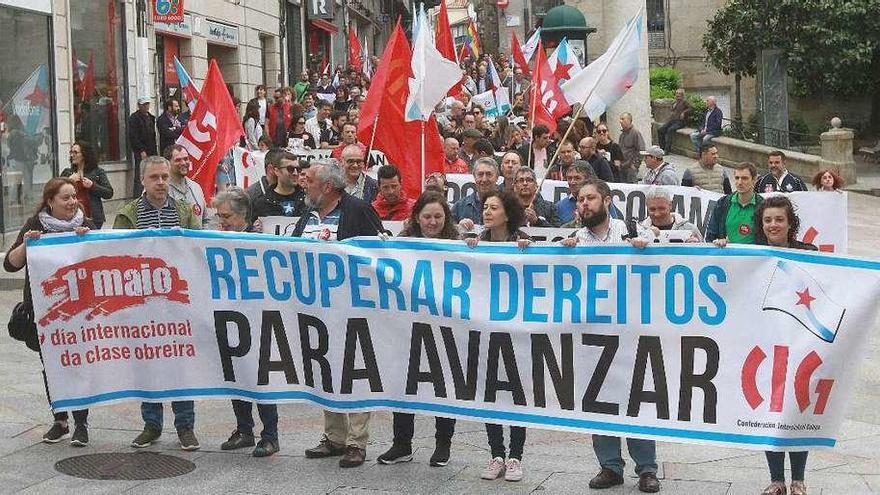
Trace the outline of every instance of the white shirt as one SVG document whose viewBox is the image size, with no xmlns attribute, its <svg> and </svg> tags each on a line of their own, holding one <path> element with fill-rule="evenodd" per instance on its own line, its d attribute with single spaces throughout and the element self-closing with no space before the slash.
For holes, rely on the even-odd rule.
<svg viewBox="0 0 880 495">
<path fill-rule="evenodd" d="M 184 177 L 184 181 L 183 185 L 179 186 L 173 181 L 169 181 L 169 196 L 175 200 L 180 200 L 190 205 L 193 215 L 198 221 L 200 225 L 204 225 L 207 220 L 208 214 L 204 195 L 200 185 L 188 177 Z"/>
<path fill-rule="evenodd" d="M 533 166 L 537 179 L 539 182 L 545 177 L 548 170 L 546 166 L 549 161 L 549 159 L 546 147 L 542 149 L 533 148 Z"/>
<path fill-rule="evenodd" d="M 259 122 L 261 126 L 264 126 L 266 122 L 267 106 L 267 100 L 264 98 L 258 98 L 259 110 Z"/>
<path fill-rule="evenodd" d="M 305 130 L 312 136 L 316 143 L 316 145 L 319 145 L 320 137 L 321 133 L 321 129 L 317 119 L 317 115 L 311 118 L 306 121 L 305 126 Z M 329 118 L 325 119 L 326 127 L 333 125 Z"/>
<path fill-rule="evenodd" d="M 617 219 L 611 218 L 607 232 L 603 236 L 598 236 L 591 231 L 588 227 L 583 227 L 575 232 L 575 236 L 578 240 L 578 244 L 609 243 L 619 243 L 624 242 L 623 237 L 628 234 L 628 230 L 624 221 Z"/>
</svg>

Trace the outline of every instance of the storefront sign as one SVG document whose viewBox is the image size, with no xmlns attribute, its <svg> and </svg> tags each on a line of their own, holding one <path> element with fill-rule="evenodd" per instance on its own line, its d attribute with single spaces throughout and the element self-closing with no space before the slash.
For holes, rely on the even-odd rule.
<svg viewBox="0 0 880 495">
<path fill-rule="evenodd" d="M 153 19 L 154 22 L 161 22 L 170 24 L 181 23 L 184 21 L 184 0 L 156 0 L 152 3 Z"/>
<path fill-rule="evenodd" d="M 309 8 L 308 13 L 309 19 L 334 19 L 334 10 L 335 4 L 334 0 L 308 0 Z"/>
<path fill-rule="evenodd" d="M 207 31 L 205 32 L 205 36 L 208 40 L 208 42 L 213 43 L 234 46 L 238 46 L 238 28 L 224 24 L 219 23 L 214 21 L 206 20 Z"/>
<path fill-rule="evenodd" d="M 164 33 L 182 37 L 190 38 L 192 35 L 192 16 L 189 14 L 185 14 L 182 22 L 178 23 L 155 22 L 154 27 L 156 32 Z"/>
</svg>

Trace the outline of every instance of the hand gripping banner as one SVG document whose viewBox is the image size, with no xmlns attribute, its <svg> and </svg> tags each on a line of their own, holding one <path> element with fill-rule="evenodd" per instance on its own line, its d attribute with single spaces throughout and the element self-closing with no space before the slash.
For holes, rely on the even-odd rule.
<svg viewBox="0 0 880 495">
<path fill-rule="evenodd" d="M 385 409 L 531 427 L 776 450 L 834 446 L 876 315 L 880 284 L 880 262 L 829 254 L 749 246 L 669 245 L 637 249 L 623 244 L 572 248 L 485 243 L 471 250 L 463 242 L 359 238 L 337 243 L 267 235 L 175 230 L 95 232 L 80 236 L 47 236 L 28 244 L 28 264 L 39 335 L 54 410 L 69 410 L 121 401 L 238 398 L 263 402 L 305 401 L 337 411 Z"/>
</svg>

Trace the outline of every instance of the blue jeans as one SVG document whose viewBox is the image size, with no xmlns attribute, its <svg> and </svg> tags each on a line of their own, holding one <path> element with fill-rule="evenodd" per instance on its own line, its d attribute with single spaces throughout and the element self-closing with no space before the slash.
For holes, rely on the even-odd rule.
<svg viewBox="0 0 880 495">
<path fill-rule="evenodd" d="M 178 431 L 188 429 L 194 429 L 194 422 L 195 418 L 193 401 L 172 401 L 171 406 L 175 417 L 174 422 L 175 427 Z M 146 424 L 154 426 L 161 432 L 163 428 L 163 403 L 141 402 L 141 408 L 142 418 Z"/>
<path fill-rule="evenodd" d="M 621 437 L 593 435 L 592 439 L 594 451 L 601 467 L 610 469 L 622 476 L 625 464 L 621 454 Z M 627 447 L 630 455 L 636 464 L 635 472 L 638 476 L 644 473 L 656 473 L 658 468 L 656 461 L 656 441 L 627 438 Z"/>
<path fill-rule="evenodd" d="M 260 435 L 262 439 L 274 441 L 277 445 L 278 439 L 278 433 L 277 428 L 278 418 L 277 405 L 273 404 L 258 404 L 257 405 L 258 414 L 263 425 L 263 429 Z M 235 414 L 237 423 L 237 428 L 240 432 L 253 435 L 255 424 L 253 413 L 253 403 L 248 401 L 236 400 L 232 400 L 233 410 Z"/>
<path fill-rule="evenodd" d="M 701 152 L 703 147 L 709 144 L 715 136 L 709 133 L 703 134 L 697 130 L 690 134 L 690 138 L 695 147 L 697 154 Z"/>
</svg>

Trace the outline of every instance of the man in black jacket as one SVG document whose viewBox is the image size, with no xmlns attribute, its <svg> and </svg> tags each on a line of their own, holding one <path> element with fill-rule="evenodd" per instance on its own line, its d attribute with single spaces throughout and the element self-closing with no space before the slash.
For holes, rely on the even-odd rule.
<svg viewBox="0 0 880 495">
<path fill-rule="evenodd" d="M 357 236 L 375 236 L 382 228 L 381 221 L 371 205 L 346 193 L 344 173 L 333 160 L 315 160 L 306 171 L 306 203 L 309 209 L 300 219 L 294 230 L 294 236 L 325 240 L 342 240 Z M 324 435 L 318 445 L 305 451 L 306 458 L 321 458 L 342 456 L 338 465 L 344 468 L 360 466 L 364 463 L 369 432 L 370 412 L 344 414 L 324 410 Z"/>
<path fill-rule="evenodd" d="M 134 172 L 133 197 L 139 197 L 143 190 L 140 180 L 140 161 L 149 156 L 158 155 L 156 136 L 156 118 L 150 112 L 150 98 L 141 96 L 138 100 L 138 110 L 131 114 L 128 120 L 128 135 L 129 145 L 133 156 Z"/>
<path fill-rule="evenodd" d="M 167 147 L 176 143 L 183 130 L 187 123 L 186 117 L 180 113 L 181 107 L 180 103 L 176 99 L 170 98 L 165 101 L 163 114 L 156 120 L 156 124 L 159 135 L 159 151 L 164 154 Z"/>
</svg>

